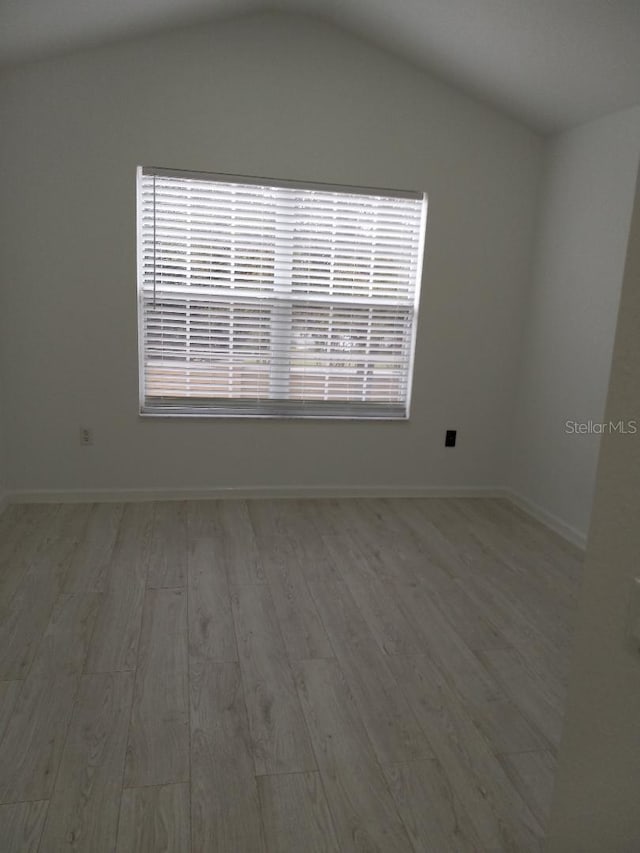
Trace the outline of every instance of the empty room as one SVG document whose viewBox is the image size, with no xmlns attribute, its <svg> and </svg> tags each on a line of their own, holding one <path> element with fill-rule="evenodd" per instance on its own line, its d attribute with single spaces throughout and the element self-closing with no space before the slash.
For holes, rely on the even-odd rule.
<svg viewBox="0 0 640 853">
<path fill-rule="evenodd" d="M 640 204 L 640 5 L 634 0 L 275 0 L 91 0 L 0 0 L 0 853 L 638 853 L 640 849 Z"/>
</svg>

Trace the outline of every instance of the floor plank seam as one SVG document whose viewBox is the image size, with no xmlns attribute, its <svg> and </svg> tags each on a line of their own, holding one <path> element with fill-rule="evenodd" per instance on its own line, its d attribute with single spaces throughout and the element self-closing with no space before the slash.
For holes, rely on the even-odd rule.
<svg viewBox="0 0 640 853">
<path fill-rule="evenodd" d="M 127 752 L 129 748 L 129 742 L 136 692 L 136 687 L 138 676 L 138 666 L 140 650 L 140 632 L 142 628 L 142 618 L 144 606 L 144 599 L 146 596 L 146 583 L 148 575 L 148 565 L 147 568 L 142 606 L 140 610 L 140 626 L 138 632 L 138 640 L 136 652 L 136 666 L 130 670 L 126 670 L 134 673 L 133 678 L 133 686 L 127 726 L 127 736 L 125 750 L 122 764 L 122 768 L 118 809 L 118 815 L 116 827 L 115 850 L 117 850 L 119 845 L 122 815 L 122 807 L 123 793 L 125 789 L 124 782 L 126 770 Z M 153 530 L 153 518 L 151 529 Z"/>
<path fill-rule="evenodd" d="M 49 813 L 50 799 L 46 800 L 46 811 L 42 825 L 42 831 L 36 847 L 35 853 L 45 853 L 47 852 L 42 850 L 42 843 L 44 838 L 46 825 L 49 817 Z"/>
<path fill-rule="evenodd" d="M 411 835 L 401 814 L 388 782 L 387 778 L 384 772 L 384 768 L 379 759 L 378 753 L 368 730 L 362 718 L 362 716 L 357 706 L 357 702 L 353 698 L 353 694 L 351 694 L 358 715 L 358 719 L 368 743 L 374 760 L 379 768 L 383 783 L 394 805 L 395 810 L 400 823 L 404 828 L 408 840 L 412 847 L 415 847 L 411 841 Z M 328 630 L 322 616 L 322 613 L 316 602 L 316 607 L 320 620 L 324 627 L 334 652 L 334 659 L 344 682 L 348 686 L 349 682 L 341 664 L 340 659 L 336 652 L 335 646 L 332 642 L 331 634 Z M 328 799 L 325 790 L 325 797 L 327 801 L 330 812 L 331 812 L 330 800 Z M 398 689 L 400 689 L 392 673 L 391 676 Z M 324 791 L 324 782 L 321 770 L 320 775 Z M 426 742 L 432 750 L 431 745 L 425 735 Z M 313 744 L 313 740 L 310 741 L 315 755 L 315 748 Z M 309 590 L 313 599 L 313 587 Z M 335 827 L 336 821 L 336 817 L 332 815 Z M 316 754 L 316 764 L 320 767 Z M 348 688 L 350 693 L 352 691 Z M 413 711 L 411 710 L 413 717 Z M 305 720 L 306 723 L 306 715 Z"/>
<path fill-rule="evenodd" d="M 277 619 L 278 628 L 281 641 L 285 650 L 288 668 L 304 725 L 307 740 L 310 746 L 313 755 L 315 766 L 315 771 L 318 772 L 323 791 L 324 796 L 328 806 L 330 814 L 331 812 L 326 795 L 324 784 L 311 734 L 304 710 L 297 687 L 295 675 L 292 664 L 289 658 L 280 623 L 280 619 Z M 276 610 L 271 589 L 269 583 L 269 577 L 265 570 L 263 564 L 262 568 L 264 580 L 267 586 L 272 606 Z M 261 799 L 259 796 L 260 808 L 260 819 L 264 835 L 266 846 L 267 841 L 266 828 Z M 242 664 L 239 656 L 241 680 L 246 706 L 246 698 L 245 694 L 246 688 L 244 680 Z M 239 655 L 239 646 L 238 631 L 234 614 L 233 622 L 236 635 L 236 640 Z M 250 513 L 248 513 L 250 524 L 255 538 L 257 534 L 253 520 Z M 281 774 L 261 774 L 255 773 L 257 787 L 259 775 L 269 776 Z M 307 771 L 297 771 L 299 772 L 291 775 L 297 775 Z M 331 814 L 331 816 L 332 823 L 336 822 Z"/>
<path fill-rule="evenodd" d="M 124 781 L 126 761 L 126 752 L 128 747 L 129 735 L 133 710 L 135 691 L 135 686 L 137 671 L 133 670 L 134 674 L 133 679 L 133 687 L 131 693 L 131 701 L 129 711 L 129 716 L 127 726 L 127 736 L 125 749 L 123 757 L 120 779 L 120 792 L 118 806 L 118 814 L 117 814 L 114 850 L 117 851 L 119 847 L 121 823 L 123 794 L 125 789 L 124 785 Z"/>
<path fill-rule="evenodd" d="M 72 723 L 77 708 L 82 676 L 79 672 L 76 682 L 76 687 L 71 712 L 69 713 L 65 732 L 63 740 L 57 767 L 55 771 L 55 778 L 51 788 L 50 797 L 46 799 L 49 804 L 55 793 L 62 764 L 62 760 L 64 755 Z M 47 824 L 49 820 L 49 805 L 47 805 L 47 813 L 43 825 L 42 832 L 37 849 L 39 853 L 42 842 L 46 832 Z"/>
<path fill-rule="evenodd" d="M 188 782 L 189 804 L 187 820 L 188 826 L 189 852 L 193 848 L 191 795 L 192 789 L 192 724 L 191 701 L 191 676 L 190 621 L 190 563 L 189 559 L 190 551 L 190 535 L 188 509 L 188 505 L 185 505 L 185 522 L 186 544 L 185 573 L 186 619 L 186 643 L 187 665 L 187 686 L 186 690 L 187 698 L 188 742 Z"/>
</svg>

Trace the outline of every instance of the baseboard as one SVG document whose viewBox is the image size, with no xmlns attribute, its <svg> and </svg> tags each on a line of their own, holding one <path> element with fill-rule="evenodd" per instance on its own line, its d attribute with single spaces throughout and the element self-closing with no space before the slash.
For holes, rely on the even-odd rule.
<svg viewBox="0 0 640 853">
<path fill-rule="evenodd" d="M 586 534 L 569 525 L 560 518 L 508 488 L 496 486 L 419 486 L 393 485 L 353 486 L 335 485 L 313 486 L 274 486 L 217 487 L 122 489 L 115 488 L 97 489 L 64 489 L 16 490 L 9 493 L 0 493 L 0 514 L 9 503 L 74 503 L 195 500 L 219 499 L 284 498 L 413 497 L 456 497 L 504 498 L 582 550 L 586 547 Z"/>
<path fill-rule="evenodd" d="M 583 550 L 586 548 L 587 538 L 587 534 L 568 524 L 559 517 L 512 490 L 504 489 L 504 496 L 520 509 L 546 526 L 574 545 Z"/>
<path fill-rule="evenodd" d="M 399 485 L 355 486 L 330 485 L 320 486 L 284 486 L 217 487 L 126 489 L 15 490 L 8 496 L 11 503 L 51 503 L 119 502 L 179 500 L 199 500 L 229 498 L 306 498 L 393 497 L 505 497 L 505 490 L 498 487 L 453 486 L 403 486 Z"/>
</svg>

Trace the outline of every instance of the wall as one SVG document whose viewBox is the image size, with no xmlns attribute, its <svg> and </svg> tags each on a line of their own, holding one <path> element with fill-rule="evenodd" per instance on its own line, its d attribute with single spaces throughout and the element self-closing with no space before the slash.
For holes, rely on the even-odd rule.
<svg viewBox="0 0 640 853">
<path fill-rule="evenodd" d="M 7 501 L 7 493 L 6 464 L 4 438 L 4 416 L 5 416 L 3 403 L 2 386 L 0 382 L 0 514 L 4 511 Z"/>
<path fill-rule="evenodd" d="M 637 169 L 640 155 L 640 107 L 591 122 L 549 141 L 540 210 L 533 284 L 525 313 L 525 332 L 515 415 L 514 454 L 511 484 L 517 494 L 578 542 L 586 536 L 592 503 L 600 436 L 596 434 L 565 434 L 565 421 L 602 422 Z"/>
<path fill-rule="evenodd" d="M 5 407 L 5 400 L 3 388 L 3 365 L 0 359 L 0 515 L 7 506 L 7 491 L 8 487 L 7 474 L 7 467 L 5 447 L 5 432 L 4 423 L 6 414 Z M 4 289 L 1 274 L 0 277 L 0 318 L 4 315 L 5 311 L 4 300 Z"/>
<path fill-rule="evenodd" d="M 635 853 L 640 847 L 640 811 L 637 804 L 640 787 L 640 650 L 625 641 L 625 627 L 633 575 L 637 575 L 640 549 L 640 435 L 604 435 L 599 460 L 595 501 L 586 557 L 585 576 L 573 658 L 563 741 L 560 748 L 558 776 L 548 838 L 547 853 Z M 639 181 L 629 243 L 605 418 L 615 421 L 638 417 L 638 391 L 640 380 L 640 186 Z"/>
<path fill-rule="evenodd" d="M 85 52 L 14 69 L 0 78 L 2 191 L 0 205 L 3 274 L 8 287 L 0 338 L 6 366 L 7 434 L 11 480 L 18 490 L 286 486 L 335 487 L 490 486 L 503 483 L 523 300 L 530 274 L 530 250 L 542 141 L 523 127 L 384 52 L 316 20 L 273 13 Z M 137 373 L 135 255 L 135 168 L 139 164 L 426 190 L 430 200 L 426 259 L 411 422 L 394 424 L 228 421 L 143 421 L 137 415 Z M 79 447 L 79 425 L 94 427 L 94 447 Z M 459 445 L 454 451 L 443 448 L 445 428 L 459 429 Z"/>
</svg>

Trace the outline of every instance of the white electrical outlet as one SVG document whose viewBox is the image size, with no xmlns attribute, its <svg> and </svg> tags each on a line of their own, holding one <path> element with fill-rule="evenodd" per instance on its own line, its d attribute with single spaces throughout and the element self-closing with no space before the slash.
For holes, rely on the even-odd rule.
<svg viewBox="0 0 640 853">
<path fill-rule="evenodd" d="M 80 444 L 84 446 L 89 446 L 93 445 L 93 431 L 91 427 L 80 427 Z"/>
<path fill-rule="evenodd" d="M 632 646 L 636 651 L 640 652 L 640 576 L 633 579 L 628 616 L 627 633 L 630 642 Z"/>
</svg>

